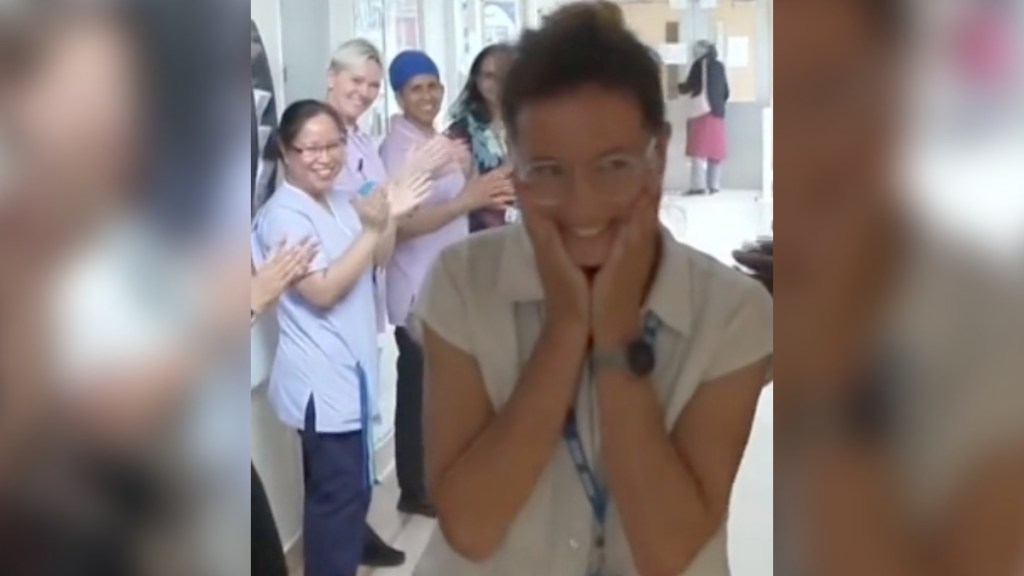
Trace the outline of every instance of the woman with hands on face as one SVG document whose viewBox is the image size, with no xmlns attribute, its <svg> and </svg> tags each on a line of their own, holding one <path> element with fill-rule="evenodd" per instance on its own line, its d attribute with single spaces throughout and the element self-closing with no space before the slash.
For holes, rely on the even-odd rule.
<svg viewBox="0 0 1024 576">
<path fill-rule="evenodd" d="M 513 197 L 509 171 L 498 171 L 467 181 L 466 166 L 468 155 L 465 145 L 439 134 L 434 126 L 445 94 L 438 68 L 428 55 L 419 51 L 406 51 L 396 56 L 389 68 L 390 82 L 403 112 L 391 119 L 389 132 L 381 147 L 385 167 L 392 174 L 424 173 L 430 175 L 430 194 L 422 205 L 397 223 L 397 249 L 387 269 L 387 300 L 389 317 L 396 328 L 395 333 L 399 354 L 397 365 L 396 459 L 401 495 L 398 508 L 405 513 L 433 516 L 435 512 L 427 499 L 423 461 L 422 414 L 422 351 L 407 329 L 407 319 L 426 274 L 441 251 L 469 235 L 468 213 L 482 208 L 502 206 Z"/>
<path fill-rule="evenodd" d="M 717 261 L 676 241 L 658 222 L 669 134 L 658 71 L 645 46 L 624 28 L 601 17 L 599 5 L 569 13 L 524 36 L 507 79 L 502 109 L 515 163 L 515 186 L 525 223 L 473 237 L 442 252 L 417 299 L 415 316 L 421 330 L 425 360 L 426 485 L 441 526 L 417 570 L 417 576 L 514 574 L 727 576 L 725 512 L 772 356 L 772 301 L 762 287 Z"/>
</svg>

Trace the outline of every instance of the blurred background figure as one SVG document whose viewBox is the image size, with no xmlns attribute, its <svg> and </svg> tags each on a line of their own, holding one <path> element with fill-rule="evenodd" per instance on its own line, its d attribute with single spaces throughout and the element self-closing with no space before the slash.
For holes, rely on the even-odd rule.
<svg viewBox="0 0 1024 576">
<path fill-rule="evenodd" d="M 968 117 L 984 125 L 996 120 L 999 115 L 1008 112 L 1005 107 L 1009 102 L 1007 97 L 1015 88 L 1014 83 L 1018 78 L 1020 64 L 1024 59 L 1019 17 L 1022 8 L 1011 0 L 973 0 L 961 6 L 959 17 L 951 30 L 953 61 L 958 76 L 965 86 L 971 99 L 970 104 L 978 113 Z"/>
<path fill-rule="evenodd" d="M 502 167 L 508 160 L 507 142 L 504 124 L 500 112 L 500 98 L 505 74 L 512 58 L 512 47 L 504 44 L 495 44 L 487 47 L 476 56 L 469 71 L 469 76 L 455 104 L 451 123 L 445 133 L 450 137 L 465 142 L 469 147 L 472 156 L 471 175 L 483 176 Z M 471 212 L 469 217 L 470 231 L 474 232 L 501 225 L 518 219 L 517 212 L 511 205 L 503 208 L 484 207 Z"/>
<path fill-rule="evenodd" d="M 0 61 L 4 61 L 4 136 L 19 165 L 16 185 L 6 187 L 0 210 L 5 246 L 16 239 L 18 248 L 2 251 L 2 266 L 33 291 L 34 301 L 11 298 L 29 291 L 5 292 L 3 316 L 2 357 L 10 359 L 19 346 L 18 374 L 4 374 L 3 391 L 34 390 L 37 403 L 22 406 L 37 419 L 23 423 L 37 431 L 4 470 L 15 471 L 2 495 L 3 521 L 18 527 L 16 541 L 0 538 L 4 574 L 141 574 L 157 569 L 209 570 L 235 562 L 236 573 L 248 572 L 248 556 L 244 555 L 245 479 L 233 483 L 236 501 L 221 499 L 222 528 L 237 520 L 219 546 L 231 560 L 219 563 L 191 535 L 206 532 L 194 506 L 208 495 L 184 488 L 198 478 L 224 477 L 223 470 L 204 469 L 186 435 L 186 417 L 208 392 L 226 382 L 211 377 L 230 351 L 221 336 L 240 345 L 239 317 L 230 319 L 248 285 L 235 265 L 216 277 L 209 261 L 213 237 L 222 237 L 213 222 L 229 148 L 228 126 L 241 127 L 225 113 L 237 59 L 223 42 L 233 3 L 99 2 L 26 3 L 15 21 L 3 21 Z M 221 458 L 229 476 L 242 470 L 228 458 Z M 245 388 L 237 388 L 235 404 L 244 408 Z M 245 437 L 232 453 L 242 458 L 248 444 Z M 244 248 L 245 224 L 237 229 L 238 248 Z M 244 430 L 245 421 L 238 417 L 227 429 Z M 17 262 L 32 262 L 33 268 L 16 268 Z"/>
<path fill-rule="evenodd" d="M 729 85 L 725 67 L 719 60 L 717 47 L 709 41 L 699 41 L 694 48 L 694 61 L 690 67 L 686 80 L 679 87 L 680 93 L 703 103 L 700 115 L 687 119 L 687 155 L 691 160 L 691 185 L 687 195 L 717 194 L 722 188 L 721 172 L 722 164 L 727 159 L 727 139 L 725 122 L 726 106 L 730 97 Z"/>
<path fill-rule="evenodd" d="M 1019 259 L 1006 259 L 996 246 L 955 232 L 921 213 L 920 207 L 934 196 L 931 189 L 912 195 L 907 176 L 912 169 L 952 175 L 941 162 L 910 166 L 909 154 L 950 117 L 920 114 L 916 97 L 933 85 L 918 85 L 921 42 L 936 38 L 922 33 L 941 3 L 790 0 L 776 5 L 776 109 L 777 236 L 775 294 L 780 320 L 776 332 L 777 430 L 775 568 L 777 573 L 840 576 L 882 573 L 1009 576 L 1019 574 L 1024 562 L 1024 432 L 1021 348 L 1024 344 L 1024 304 Z M 1001 188 L 1024 189 L 1024 179 L 1011 179 L 1017 140 L 1003 136 L 984 145 L 958 143 L 959 171 L 974 153 L 985 155 L 993 172 L 969 174 L 971 185 L 954 190 L 966 207 L 986 204 L 1005 211 Z"/>
</svg>

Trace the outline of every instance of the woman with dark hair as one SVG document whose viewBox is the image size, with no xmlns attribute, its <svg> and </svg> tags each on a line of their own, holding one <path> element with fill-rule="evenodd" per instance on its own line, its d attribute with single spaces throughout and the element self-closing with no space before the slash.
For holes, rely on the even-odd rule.
<svg viewBox="0 0 1024 576">
<path fill-rule="evenodd" d="M 440 253 L 415 307 L 426 361 L 425 430 L 428 493 L 437 510 L 440 528 L 417 569 L 417 576 L 488 576 L 510 574 L 727 576 L 726 520 L 734 483 L 772 358 L 773 302 L 761 285 L 678 241 L 658 221 L 670 136 L 659 69 L 642 42 L 591 4 L 577 3 L 522 38 L 501 102 L 515 166 L 515 188 L 524 223 L 474 236 Z"/>
<path fill-rule="evenodd" d="M 690 69 L 686 81 L 679 86 L 680 93 L 690 97 L 692 101 L 701 102 L 700 114 L 687 119 L 687 155 L 692 161 L 691 186 L 688 195 L 715 194 L 721 190 L 721 165 L 727 157 L 726 121 L 726 104 L 731 97 L 725 66 L 718 60 L 718 50 L 712 42 L 700 41 L 695 47 L 695 60 Z"/>
<path fill-rule="evenodd" d="M 267 260 L 277 245 L 289 246 L 309 237 L 321 248 L 305 274 L 285 293 L 276 309 L 280 333 L 270 377 L 269 400 L 283 424 L 298 431 L 302 442 L 305 498 L 303 527 L 305 574 L 309 576 L 354 576 L 362 559 L 373 477 L 372 415 L 379 371 L 378 363 L 375 271 L 385 264 L 382 248 L 395 219 L 403 218 L 423 200 L 414 190 L 377 188 L 364 199 L 340 198 L 331 193 L 346 162 L 346 125 L 340 114 L 328 104 L 310 100 L 293 103 L 282 116 L 276 149 L 284 169 L 284 182 L 256 215 L 253 225 L 253 259 L 258 266 Z"/>
<path fill-rule="evenodd" d="M 507 162 L 505 126 L 500 111 L 502 93 L 505 73 L 512 60 L 514 51 L 511 45 L 496 44 L 487 47 L 478 55 L 472 64 L 469 77 L 456 103 L 451 123 L 445 132 L 447 136 L 466 142 L 469 146 L 472 157 L 473 175 L 480 176 L 504 168 Z M 471 212 L 469 217 L 470 233 L 518 220 L 517 211 L 511 206 L 504 208 L 484 208 Z"/>
<path fill-rule="evenodd" d="M 316 252 L 315 244 L 305 241 L 290 247 L 281 246 L 265 265 L 253 274 L 250 290 L 250 302 L 251 324 L 255 323 L 279 298 L 296 281 L 307 273 L 309 265 Z M 263 482 L 253 464 L 251 472 L 251 576 L 287 576 L 288 572 L 282 542 Z M 251 186 L 255 190 L 256 180 L 257 141 L 255 115 L 253 114 L 251 141 L 252 158 L 251 173 Z"/>
</svg>

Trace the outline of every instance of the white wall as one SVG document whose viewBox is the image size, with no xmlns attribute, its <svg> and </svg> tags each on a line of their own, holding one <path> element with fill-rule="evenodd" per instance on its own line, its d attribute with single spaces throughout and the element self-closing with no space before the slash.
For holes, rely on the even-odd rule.
<svg viewBox="0 0 1024 576">
<path fill-rule="evenodd" d="M 274 349 L 276 328 L 270 313 L 265 321 L 260 323 L 253 332 L 251 340 L 251 383 L 254 389 L 251 397 L 250 436 L 252 460 L 264 483 L 285 546 L 290 547 L 301 534 L 303 485 L 301 471 L 301 453 L 297 434 L 281 425 L 267 404 L 265 383 L 268 376 Z"/>
<path fill-rule="evenodd" d="M 274 80 L 276 91 L 275 95 L 278 102 L 282 102 L 284 81 L 283 76 L 281 38 L 280 5 L 281 0 L 251 0 L 251 17 L 260 30 L 268 56 Z"/>
<path fill-rule="evenodd" d="M 459 36 L 453 28 L 455 7 L 455 2 L 444 2 L 444 6 L 436 9 L 425 9 L 423 16 L 424 44 L 423 48 L 436 62 L 441 72 L 442 81 L 446 87 L 446 98 L 439 118 L 442 125 L 447 123 L 449 107 L 462 89 L 456 64 L 458 46 L 456 40 Z"/>
<path fill-rule="evenodd" d="M 304 99 L 322 99 L 326 93 L 326 74 L 331 52 L 330 23 L 331 9 L 328 4 L 328 0 L 285 0 L 281 5 L 281 35 L 285 82 L 284 88 L 285 98 L 282 109 L 289 103 Z"/>
</svg>

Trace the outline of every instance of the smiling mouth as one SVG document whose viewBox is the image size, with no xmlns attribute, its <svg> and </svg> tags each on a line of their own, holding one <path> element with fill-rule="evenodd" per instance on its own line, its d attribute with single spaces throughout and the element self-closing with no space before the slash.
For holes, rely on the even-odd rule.
<svg viewBox="0 0 1024 576">
<path fill-rule="evenodd" d="M 596 237 L 603 233 L 607 228 L 607 226 L 599 226 L 601 227 L 577 228 L 572 228 L 568 230 L 575 237 L 583 239 L 588 239 Z"/>
</svg>

